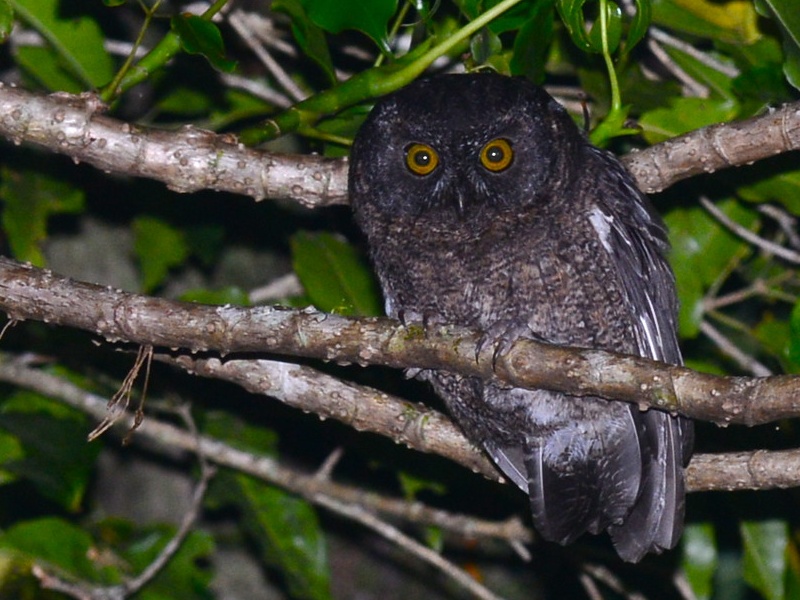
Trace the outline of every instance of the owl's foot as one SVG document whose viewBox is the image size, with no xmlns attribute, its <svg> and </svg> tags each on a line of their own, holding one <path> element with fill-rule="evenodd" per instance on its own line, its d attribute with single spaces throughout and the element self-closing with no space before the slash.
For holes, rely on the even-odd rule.
<svg viewBox="0 0 800 600">
<path fill-rule="evenodd" d="M 543 338 L 531 330 L 527 323 L 518 320 L 506 319 L 501 319 L 486 328 L 479 340 L 476 347 L 476 363 L 481 353 L 490 345 L 494 345 L 492 357 L 492 369 L 496 369 L 497 360 L 508 352 L 516 341 L 520 339 L 529 339 L 537 341 L 545 341 Z"/>
</svg>

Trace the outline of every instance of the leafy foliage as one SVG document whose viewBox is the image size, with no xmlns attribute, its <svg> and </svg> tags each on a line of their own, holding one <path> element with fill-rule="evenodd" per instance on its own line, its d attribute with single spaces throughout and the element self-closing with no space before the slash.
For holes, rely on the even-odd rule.
<svg viewBox="0 0 800 600">
<path fill-rule="evenodd" d="M 94 4 L 49 0 L 0 0 L 0 79 L 43 92 L 98 90 L 116 118 L 169 128 L 187 124 L 235 133 L 251 143 L 277 138 L 278 150 L 343 156 L 372 102 L 431 70 L 490 69 L 548 84 L 581 124 L 587 111 L 592 140 L 623 154 L 704 126 L 754 116 L 800 96 L 800 17 L 796 0 L 382 0 L 278 0 L 246 6 L 217 0 L 202 14 L 184 14 L 193 4 L 105 0 Z M 140 180 L 118 180 L 35 151 L 0 145 L 0 197 L 3 251 L 19 259 L 57 268 L 76 278 L 131 287 L 197 302 L 251 304 L 263 284 L 293 270 L 304 290 L 277 296 L 282 301 L 353 315 L 380 315 L 381 299 L 347 216 L 323 211 L 311 215 L 277 203 L 254 206 L 219 196 L 178 197 Z M 698 198 L 707 197 L 732 221 L 771 244 L 799 251 L 800 171 L 795 157 L 780 157 L 749 167 L 697 177 L 653 198 L 669 226 L 681 305 L 680 330 L 687 364 L 715 373 L 800 372 L 800 282 L 795 265 L 744 239 L 702 208 Z M 87 445 L 88 418 L 56 401 L 4 383 L 0 395 L 0 597 L 49 598 L 30 574 L 34 562 L 68 579 L 109 586 L 141 572 L 174 534 L 174 526 L 101 513 L 108 489 L 134 475 L 103 472 L 101 463 L 117 452 L 136 457 L 135 467 L 154 461 L 153 455 L 105 438 Z M 138 598 L 211 598 L 210 581 L 225 574 L 218 560 L 231 545 L 287 597 L 326 600 L 344 580 L 403 597 L 372 551 L 362 552 L 363 540 L 291 494 L 243 473 L 221 472 L 206 501 L 209 515 Z M 149 397 L 190 400 L 201 431 L 219 442 L 311 471 L 336 447 L 348 450 L 343 472 L 354 483 L 421 503 L 432 498 L 452 512 L 494 516 L 516 514 L 519 508 L 494 487 L 487 493 L 469 475 L 352 434 L 220 385 L 201 385 L 159 369 L 151 375 Z M 800 597 L 800 562 L 795 494 L 756 509 L 735 493 L 688 499 L 688 525 L 680 550 L 660 562 L 656 584 L 620 570 L 632 589 L 671 586 L 675 560 L 697 598 L 761 597 L 771 599 Z M 4 350 L 61 366 L 53 372 L 110 397 L 131 361 L 111 359 L 74 333 L 26 324 L 4 332 Z M 800 447 L 796 422 L 753 431 L 700 429 L 700 450 Z M 488 550 L 512 582 L 522 577 L 516 557 L 479 540 L 478 551 Z M 379 370 L 356 374 L 383 389 L 407 393 L 407 385 Z M 132 499 L 157 514 L 165 491 L 155 483 Z M 421 537 L 446 555 L 456 543 L 437 528 L 423 527 Z M 191 468 L 172 455 L 154 460 L 190 479 Z M 249 35 L 230 26 L 232 11 L 238 9 Z M 526 564 L 544 590 L 551 575 Z M 352 576 L 361 561 L 379 577 Z M 440 598 L 443 587 L 432 582 L 423 595 Z M 509 597 L 529 597 L 529 587 L 517 593 L 509 583 Z M 330 548 L 349 540 L 341 555 Z"/>
</svg>

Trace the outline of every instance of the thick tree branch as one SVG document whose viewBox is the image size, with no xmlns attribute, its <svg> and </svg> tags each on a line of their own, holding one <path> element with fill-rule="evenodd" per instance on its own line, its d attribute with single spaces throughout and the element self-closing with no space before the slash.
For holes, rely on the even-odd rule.
<svg viewBox="0 0 800 600">
<path fill-rule="evenodd" d="M 35 94 L 0 83 L 0 135 L 18 144 L 29 143 L 92 165 L 104 171 L 143 177 L 163 182 L 176 192 L 191 192 L 208 189 L 246 195 L 257 199 L 289 199 L 308 207 L 346 203 L 346 161 L 307 155 L 273 154 L 246 148 L 230 135 L 221 135 L 189 126 L 173 131 L 135 126 L 103 115 L 105 107 L 93 93 L 76 96 L 62 93 L 45 96 Z"/>
<path fill-rule="evenodd" d="M 416 450 L 443 456 L 491 479 L 501 479 L 499 473 L 489 460 L 467 440 L 446 416 L 421 404 L 410 402 L 368 387 L 346 382 L 306 366 L 280 361 L 257 359 L 237 360 L 203 359 L 190 355 L 168 356 L 156 355 L 157 360 L 177 366 L 195 375 L 224 380 L 238 385 L 250 392 L 275 398 L 288 405 L 327 418 L 335 419 L 359 431 L 373 432 L 385 436 Z"/>
<path fill-rule="evenodd" d="M 622 160 L 645 194 L 659 192 L 684 179 L 703 173 L 711 173 L 728 167 L 747 165 L 774 155 L 800 149 L 800 102 L 793 102 L 766 114 L 741 121 L 717 124 L 688 133 L 626 156 Z"/>
<path fill-rule="evenodd" d="M 31 266 L 0 257 L 0 308 L 13 320 L 31 319 L 90 331 L 112 342 L 125 342 L 198 352 L 213 351 L 226 355 L 245 352 L 309 357 L 341 363 L 378 364 L 399 368 L 415 367 L 443 369 L 519 387 L 548 389 L 580 396 L 593 395 L 676 412 L 701 420 L 752 425 L 800 415 L 800 377 L 782 375 L 763 378 L 723 377 L 695 372 L 688 368 L 610 352 L 559 347 L 530 340 L 520 340 L 493 364 L 493 348 L 486 348 L 476 356 L 481 331 L 453 326 L 424 327 L 420 325 L 403 326 L 388 318 L 353 318 L 313 311 L 268 307 L 251 308 L 189 304 L 128 293 L 88 283 L 77 282 Z"/>
<path fill-rule="evenodd" d="M 169 188 L 182 193 L 208 189 L 247 195 L 256 199 L 271 198 L 290 199 L 308 207 L 347 203 L 347 163 L 344 159 L 333 160 L 311 155 L 295 156 L 269 153 L 246 148 L 231 135 L 219 135 L 189 127 L 174 132 L 136 126 L 102 115 L 104 107 L 93 94 L 77 96 L 65 94 L 43 96 L 0 84 L 0 135 L 18 144 L 31 143 L 106 171 L 150 178 L 166 183 Z M 761 116 L 739 122 L 719 124 L 692 132 L 622 158 L 643 191 L 650 193 L 660 191 L 681 180 L 697 174 L 750 163 L 777 154 L 800 148 L 800 103 L 795 102 Z"/>
</svg>

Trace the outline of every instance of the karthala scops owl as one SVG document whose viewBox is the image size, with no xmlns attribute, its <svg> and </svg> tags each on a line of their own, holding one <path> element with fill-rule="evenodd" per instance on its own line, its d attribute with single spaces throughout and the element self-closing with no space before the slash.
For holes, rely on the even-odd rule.
<svg viewBox="0 0 800 600">
<path fill-rule="evenodd" d="M 387 314 L 408 321 L 447 323 L 478 328 L 502 348 L 522 336 L 561 345 L 611 350 L 676 364 L 682 362 L 676 334 L 676 296 L 673 274 L 664 255 L 668 249 L 665 226 L 620 163 L 609 153 L 592 146 L 561 105 L 539 87 L 524 80 L 487 73 L 438 76 L 416 82 L 378 102 L 357 135 L 351 153 L 349 193 L 356 220 L 364 233 L 385 298 Z M 692 423 L 684 418 L 622 402 L 515 388 L 443 371 L 426 370 L 418 374 L 432 384 L 465 434 L 486 451 L 503 473 L 529 495 L 535 527 L 544 539 L 567 544 L 585 532 L 608 531 L 620 557 L 638 562 L 646 553 L 674 547 L 681 535 L 684 515 L 684 473 L 694 439 Z"/>
</svg>

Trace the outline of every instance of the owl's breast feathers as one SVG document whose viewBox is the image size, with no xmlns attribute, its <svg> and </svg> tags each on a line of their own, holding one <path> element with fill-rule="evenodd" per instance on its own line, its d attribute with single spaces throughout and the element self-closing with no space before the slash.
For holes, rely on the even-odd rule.
<svg viewBox="0 0 800 600">
<path fill-rule="evenodd" d="M 473 203 L 466 214 L 439 204 L 418 212 L 385 210 L 380 198 L 358 196 L 358 182 L 366 153 L 356 151 L 351 168 L 351 192 L 391 313 L 502 331 L 500 337 L 526 335 L 558 344 L 614 350 L 677 364 L 682 362 L 676 336 L 676 304 L 673 275 L 665 259 L 667 244 L 664 226 L 618 162 L 611 156 L 584 143 L 572 159 L 579 166 L 550 186 L 537 185 L 535 195 L 516 203 Z M 595 398 L 577 398 L 542 390 L 510 389 L 437 371 L 427 376 L 467 435 L 484 447 L 504 474 L 530 495 L 534 524 L 545 539 L 568 544 L 583 533 L 608 530 L 621 558 L 631 561 L 676 545 L 682 529 L 684 508 L 684 466 L 691 452 L 692 428 L 690 421 L 655 410 L 641 412 L 634 405 Z M 487 86 L 508 85 L 508 79 L 496 76 L 460 76 Z M 533 193 L 516 179 L 519 194 Z M 510 79 L 527 90 L 530 84 Z"/>
</svg>

